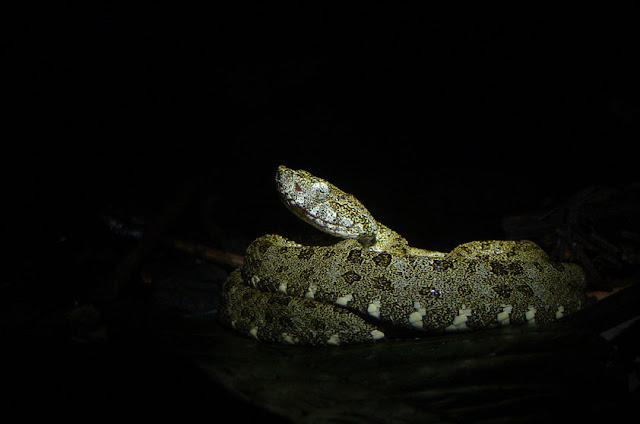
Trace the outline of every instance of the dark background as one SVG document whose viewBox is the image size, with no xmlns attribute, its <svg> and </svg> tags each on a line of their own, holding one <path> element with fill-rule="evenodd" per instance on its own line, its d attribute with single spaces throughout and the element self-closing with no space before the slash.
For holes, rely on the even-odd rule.
<svg viewBox="0 0 640 424">
<path fill-rule="evenodd" d="M 279 203 L 272 178 L 278 164 L 306 169 L 357 195 L 376 218 L 406 236 L 412 245 L 445 251 L 468 240 L 505 237 L 500 227 L 502 217 L 535 211 L 595 183 L 623 187 L 638 180 L 636 152 L 640 117 L 640 84 L 637 62 L 638 7 L 530 5 L 490 6 L 486 4 L 351 6 L 304 1 L 304 5 L 236 2 L 204 8 L 117 5 L 92 2 L 90 6 L 50 7 L 8 12 L 4 17 L 4 104 L 3 169 L 6 254 L 5 285 L 13 290 L 25 280 L 38 293 L 53 294 L 45 302 L 70 304 L 88 293 L 96 272 L 85 264 L 77 270 L 68 255 L 100 243 L 100 219 L 107 211 L 151 221 L 180 193 L 190 188 L 213 199 L 212 219 L 226 234 L 225 250 L 242 253 L 248 241 L 264 233 L 285 231 L 298 223 Z M 80 294 L 74 293 L 80 279 L 86 282 Z"/>
<path fill-rule="evenodd" d="M 413 244 L 443 250 L 465 240 L 500 236 L 499 217 L 531 211 L 547 198 L 562 197 L 591 184 L 625 185 L 637 178 L 635 144 L 638 140 L 639 86 L 634 52 L 637 39 L 636 8 L 577 5 L 573 8 L 475 5 L 429 6 L 419 9 L 407 6 L 330 7 L 316 1 L 303 6 L 233 3 L 205 9 L 149 7 L 118 7 L 108 4 L 32 10 L 21 16 L 7 15 L 8 60 L 3 65 L 11 74 L 6 80 L 9 132 L 3 144 L 15 150 L 3 157 L 13 168 L 4 180 L 20 199 L 7 207 L 21 222 L 26 216 L 37 237 L 42 234 L 37 222 L 70 223 L 105 204 L 144 203 L 151 207 L 185 181 L 195 181 L 216 194 L 220 224 L 256 235 L 275 230 L 274 219 L 286 214 L 278 205 L 272 180 L 277 164 L 306 169 L 357 195 L 378 219 L 407 236 Z"/>
</svg>

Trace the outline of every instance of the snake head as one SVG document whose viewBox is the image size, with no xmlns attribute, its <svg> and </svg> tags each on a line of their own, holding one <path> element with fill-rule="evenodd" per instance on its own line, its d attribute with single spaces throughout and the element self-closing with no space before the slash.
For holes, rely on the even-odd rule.
<svg viewBox="0 0 640 424">
<path fill-rule="evenodd" d="M 276 181 L 278 191 L 283 202 L 296 216 L 320 230 L 337 237 L 357 239 L 366 246 L 375 243 L 379 225 L 366 208 L 352 195 L 344 192 L 334 185 L 303 170 L 294 170 L 282 165 L 277 168 Z"/>
</svg>

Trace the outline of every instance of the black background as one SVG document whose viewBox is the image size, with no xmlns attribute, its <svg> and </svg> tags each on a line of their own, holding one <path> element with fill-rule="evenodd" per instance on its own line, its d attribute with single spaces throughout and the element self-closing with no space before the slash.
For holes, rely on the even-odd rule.
<svg viewBox="0 0 640 424">
<path fill-rule="evenodd" d="M 39 6 L 29 10 L 7 10 L 2 30 L 8 48 L 3 59 L 5 118 L 3 141 L 4 230 L 7 247 L 5 274 L 19 280 L 27 257 L 28 277 L 64 290 L 72 263 L 64 260 L 65 242 L 81 239 L 90 245 L 97 217 L 107 208 L 152 218 L 179 192 L 192 185 L 214 197 L 214 220 L 237 241 L 227 247 L 241 254 L 248 240 L 267 232 L 281 232 L 296 221 L 279 203 L 272 178 L 278 164 L 306 169 L 356 195 L 378 219 L 407 237 L 412 245 L 445 251 L 464 241 L 503 237 L 501 217 L 531 212 L 595 183 L 621 187 L 638 180 L 637 153 L 640 105 L 637 58 L 638 7 L 592 5 L 451 3 L 446 5 L 352 5 L 318 2 L 290 4 L 232 2 L 203 8 L 155 5 L 120 6 L 93 1 L 83 6 Z"/>
<path fill-rule="evenodd" d="M 416 7 L 411 5 L 351 7 L 309 1 L 303 6 L 234 3 L 210 8 L 118 7 L 109 4 L 33 10 L 21 15 L 7 14 L 8 56 L 8 131 L 4 143 L 13 150 L 3 156 L 11 170 L 4 180 L 20 201 L 7 204 L 15 219 L 31 221 L 71 221 L 106 203 L 146 203 L 150 207 L 185 181 L 200 183 L 216 194 L 221 223 L 256 235 L 274 230 L 274 217 L 285 213 L 277 206 L 272 176 L 278 164 L 307 169 L 357 195 L 378 219 L 407 236 L 413 244 L 444 250 L 469 239 L 500 237 L 499 217 L 532 211 L 548 198 L 562 197 L 591 184 L 625 185 L 637 178 L 635 147 L 638 137 L 638 76 L 635 58 L 637 10 L 623 7 L 491 6 L 484 4 Z"/>
</svg>

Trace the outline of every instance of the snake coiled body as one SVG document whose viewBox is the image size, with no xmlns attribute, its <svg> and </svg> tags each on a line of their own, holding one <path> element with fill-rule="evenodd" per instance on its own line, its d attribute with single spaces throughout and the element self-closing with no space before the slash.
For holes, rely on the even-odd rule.
<svg viewBox="0 0 640 424">
<path fill-rule="evenodd" d="M 345 239 L 329 246 L 306 246 L 273 234 L 257 238 L 247 249 L 244 265 L 230 275 L 223 289 L 221 320 L 237 330 L 260 340 L 296 344 L 344 344 L 379 340 L 395 333 L 457 331 L 488 328 L 516 324 L 533 324 L 554 321 L 580 308 L 584 302 L 584 273 L 576 264 L 551 262 L 545 252 L 532 243 L 517 241 L 476 241 L 460 245 L 448 253 L 435 252 L 409 247 L 404 238 L 376 221 L 360 202 L 331 184 L 306 172 L 280 167 L 277 176 L 278 187 L 285 203 L 296 215 L 322 230 Z"/>
</svg>

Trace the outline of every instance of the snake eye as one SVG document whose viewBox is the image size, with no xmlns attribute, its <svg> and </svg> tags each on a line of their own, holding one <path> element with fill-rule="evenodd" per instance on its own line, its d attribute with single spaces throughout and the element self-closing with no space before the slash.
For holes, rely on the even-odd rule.
<svg viewBox="0 0 640 424">
<path fill-rule="evenodd" d="M 298 183 L 295 183 L 295 191 L 297 192 L 301 192 L 302 190 L 302 189 Z"/>
</svg>

